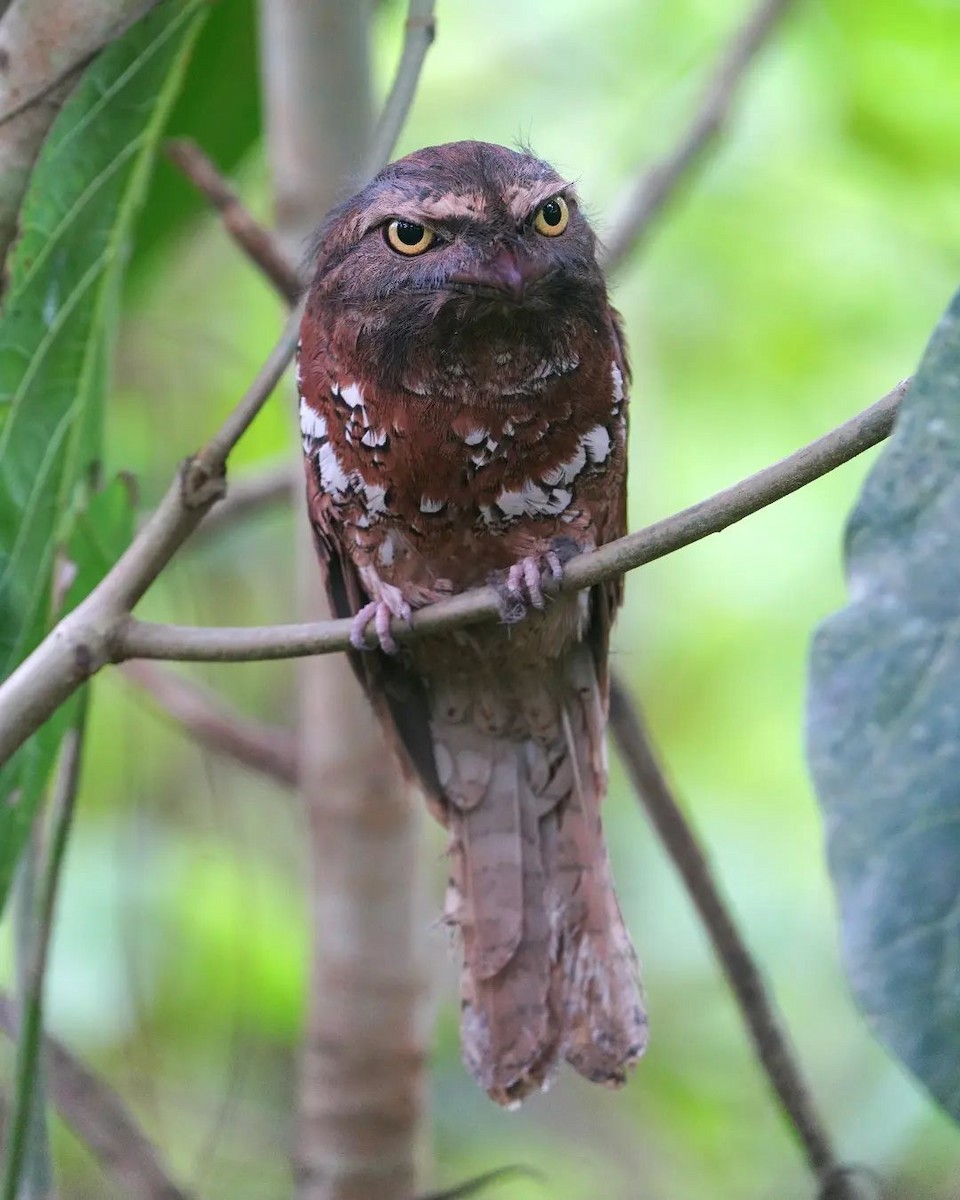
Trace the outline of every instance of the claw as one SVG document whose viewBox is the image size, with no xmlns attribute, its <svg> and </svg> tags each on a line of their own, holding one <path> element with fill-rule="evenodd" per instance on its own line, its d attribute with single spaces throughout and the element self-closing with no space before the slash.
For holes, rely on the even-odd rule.
<svg viewBox="0 0 960 1200">
<path fill-rule="evenodd" d="M 539 562 L 531 555 L 512 565 L 507 574 L 506 585 L 507 591 L 514 595 L 522 602 L 526 601 L 541 610 L 545 607 L 545 598 L 543 592 Z"/>
<path fill-rule="evenodd" d="M 359 610 L 353 618 L 350 636 L 351 645 L 358 650 L 368 649 L 367 638 L 367 627 L 372 622 L 380 649 L 390 655 L 397 654 L 397 646 L 391 632 L 391 621 L 394 617 L 408 624 L 411 618 L 411 608 L 399 588 L 386 584 L 381 584 L 381 598 L 370 602 Z"/>
<path fill-rule="evenodd" d="M 503 603 L 503 619 L 509 623 L 521 620 L 530 606 L 542 611 L 547 603 L 543 585 L 544 572 L 548 572 L 551 579 L 558 582 L 563 578 L 563 567 L 561 557 L 551 549 L 540 556 L 527 556 L 512 565 L 501 580 L 500 587 Z"/>
</svg>

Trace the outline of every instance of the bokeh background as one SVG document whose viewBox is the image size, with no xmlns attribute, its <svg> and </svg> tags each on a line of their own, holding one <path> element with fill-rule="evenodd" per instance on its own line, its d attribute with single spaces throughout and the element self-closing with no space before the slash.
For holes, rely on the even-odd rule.
<svg viewBox="0 0 960 1200">
<path fill-rule="evenodd" d="M 721 147 L 613 283 L 634 360 L 630 514 L 634 528 L 705 496 L 792 450 L 867 405 L 912 371 L 960 276 L 960 7 L 952 0 L 801 0 L 752 71 Z M 179 1176 L 207 1196 L 240 1200 L 287 1194 L 296 1050 L 304 1016 L 307 930 L 303 821 L 290 797 L 253 774 L 195 748 L 116 675 L 98 680 L 79 819 L 69 854 L 49 984 L 50 1026 L 127 1097 Z M 960 1197 L 960 1134 L 871 1039 L 844 985 L 817 807 L 803 760 L 804 669 L 812 630 L 842 599 L 842 527 L 870 455 L 731 529 L 632 574 L 615 641 L 616 664 L 640 697 L 672 777 L 777 998 L 844 1159 L 871 1164 L 897 1198 Z M 507 1114 L 492 1107 L 459 1064 L 455 994 L 442 931 L 425 919 L 436 1015 L 427 1175 L 442 1184 L 512 1161 L 542 1168 L 549 1183 L 503 1182 L 496 1193 L 510 1198 L 798 1198 L 813 1194 L 798 1151 L 771 1100 L 730 996 L 682 888 L 616 766 L 606 820 L 624 907 L 644 963 L 653 1033 L 649 1052 L 624 1093 L 600 1093 L 565 1072 L 548 1095 Z M 739 0 L 439 1 L 439 31 L 400 150 L 463 137 L 530 145 L 578 180 L 601 233 L 623 184 L 671 144 L 694 107 L 715 55 L 744 10 Z M 109 428 L 111 466 L 135 472 L 145 508 L 160 495 L 176 462 L 197 446 L 227 412 L 275 339 L 280 305 L 167 163 L 159 164 L 131 268 Z M 142 606 L 147 616 L 226 625 L 294 619 L 292 516 L 281 507 L 187 549 Z M 271 205 L 259 131 L 255 12 L 249 0 L 221 0 L 203 36 L 169 132 L 194 134 L 232 175 L 253 211 L 268 219 Z M 293 667 L 277 664 L 193 669 L 250 715 L 293 722 Z M 292 452 L 292 418 L 279 393 L 241 445 L 234 468 L 253 471 Z M 114 1196 L 86 1151 L 58 1124 L 57 1148 L 70 1198 Z M 393 0 L 377 7 L 373 51 L 382 95 L 399 51 L 405 7 Z M 433 908 L 440 909 L 439 836 L 429 832 L 424 856 Z M 0 1046 L 0 1070 L 9 1078 L 10 1048 Z"/>
</svg>

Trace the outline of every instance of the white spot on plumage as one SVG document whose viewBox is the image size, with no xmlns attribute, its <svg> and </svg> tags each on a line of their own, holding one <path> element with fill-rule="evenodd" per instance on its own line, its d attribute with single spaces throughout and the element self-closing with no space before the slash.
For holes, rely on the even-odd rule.
<svg viewBox="0 0 960 1200">
<path fill-rule="evenodd" d="M 368 428 L 361 437 L 361 443 L 366 446 L 374 448 L 387 445 L 387 435 L 385 430 L 381 429 L 374 430 Z"/>
<path fill-rule="evenodd" d="M 433 753 L 439 784 L 443 787 L 447 786 L 453 776 L 454 770 L 454 763 L 451 754 L 442 743 L 435 743 L 433 747 Z"/>
<path fill-rule="evenodd" d="M 591 463 L 597 465 L 602 464 L 609 457 L 611 442 L 609 431 L 602 425 L 597 425 L 587 432 L 581 440 L 586 449 L 587 455 Z"/>
<path fill-rule="evenodd" d="M 572 501 L 573 496 L 571 490 L 554 488 L 551 492 L 551 499 L 552 511 L 556 513 L 562 512 L 569 506 Z"/>
<path fill-rule="evenodd" d="M 364 481 L 356 475 L 365 497 L 368 512 L 375 515 L 381 515 L 387 512 L 386 499 L 386 489 L 379 485 L 369 484 Z"/>
<path fill-rule="evenodd" d="M 485 429 L 478 428 L 476 429 L 471 429 L 463 438 L 464 443 L 468 446 L 475 446 L 480 444 L 485 441 L 488 436 L 488 431 Z"/>
<path fill-rule="evenodd" d="M 353 498 L 361 501 L 368 515 L 378 516 L 386 513 L 386 489 L 380 485 L 367 482 L 358 471 L 346 472 L 330 441 L 325 441 L 319 448 L 316 455 L 321 486 L 325 492 L 337 501 L 344 503 L 348 502 Z"/>
<path fill-rule="evenodd" d="M 433 499 L 423 495 L 420 500 L 420 511 L 423 513 L 436 513 L 441 511 L 445 505 L 446 501 Z"/>
<path fill-rule="evenodd" d="M 392 565 L 394 558 L 394 546 L 392 538 L 388 536 L 381 544 L 378 550 L 378 559 L 381 565 L 386 566 Z"/>
<path fill-rule="evenodd" d="M 362 389 L 357 383 L 352 383 L 340 389 L 335 388 L 335 394 L 339 394 L 348 406 L 352 408 L 363 407 L 363 394 Z"/>
<path fill-rule="evenodd" d="M 326 492 L 335 496 L 342 496 L 347 492 L 350 482 L 350 478 L 344 471 L 341 463 L 332 446 L 329 442 L 324 442 L 321 446 L 317 455 L 321 484 Z"/>
<path fill-rule="evenodd" d="M 527 498 L 522 491 L 503 491 L 497 498 L 496 505 L 507 518 L 527 515 Z"/>
<path fill-rule="evenodd" d="M 496 506 L 507 519 L 525 516 L 539 517 L 557 515 L 565 510 L 572 501 L 572 493 L 568 490 L 544 485 L 536 481 L 527 481 L 520 491 L 504 491 L 497 497 Z"/>
<path fill-rule="evenodd" d="M 624 396 L 623 375 L 618 365 L 615 361 L 611 363 L 611 372 L 613 388 L 613 411 L 616 412 L 622 403 Z"/>
<path fill-rule="evenodd" d="M 300 424 L 301 432 L 305 438 L 312 438 L 320 440 L 327 440 L 327 427 L 325 419 L 314 410 L 305 400 L 301 399 L 299 409 Z"/>
</svg>

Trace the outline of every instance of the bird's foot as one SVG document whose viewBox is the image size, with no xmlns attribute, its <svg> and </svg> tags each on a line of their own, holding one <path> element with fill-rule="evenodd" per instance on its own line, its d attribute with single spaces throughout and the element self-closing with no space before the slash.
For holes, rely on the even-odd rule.
<svg viewBox="0 0 960 1200">
<path fill-rule="evenodd" d="M 373 626 L 380 649 L 390 655 L 397 654 L 397 646 L 390 629 L 392 617 L 408 623 L 411 618 L 411 608 L 400 589 L 392 585 L 381 583 L 381 599 L 372 601 L 360 609 L 353 618 L 350 636 L 351 645 L 358 650 L 368 649 L 367 636 L 368 626 Z"/>
<path fill-rule="evenodd" d="M 563 560 L 557 550 L 552 549 L 539 555 L 523 557 L 505 572 L 500 572 L 492 582 L 500 597 L 502 618 L 505 623 L 514 623 L 523 619 L 531 607 L 542 611 L 546 605 L 546 594 L 543 585 L 558 584 L 563 578 Z"/>
</svg>

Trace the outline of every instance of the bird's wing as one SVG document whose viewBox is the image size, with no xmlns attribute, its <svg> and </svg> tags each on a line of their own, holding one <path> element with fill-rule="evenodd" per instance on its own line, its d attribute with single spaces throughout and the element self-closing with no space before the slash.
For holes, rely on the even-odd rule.
<svg viewBox="0 0 960 1200">
<path fill-rule="evenodd" d="M 627 472 L 628 392 L 631 376 L 620 315 L 612 306 L 608 311 L 613 333 L 614 356 L 613 369 L 615 406 L 618 410 L 614 424 L 615 458 L 620 465 L 612 481 L 614 489 L 603 512 L 596 521 L 600 545 L 615 540 L 627 533 Z M 594 657 L 601 694 L 606 708 L 608 692 L 608 656 L 611 627 L 624 597 L 624 578 L 619 576 L 594 587 L 591 592 L 591 618 L 586 637 Z"/>
<path fill-rule="evenodd" d="M 327 438 L 327 421 L 333 416 L 304 396 L 326 397 L 331 391 L 324 362 L 313 359 L 309 380 L 301 381 L 301 428 L 306 476 L 308 514 L 331 608 L 336 617 L 351 618 L 372 599 L 347 544 L 343 520 L 321 476 L 321 453 Z M 407 665 L 403 656 L 392 657 L 379 650 L 350 650 L 348 660 L 389 734 L 407 771 L 419 777 L 433 795 L 441 794 L 431 742 L 427 699 L 420 676 Z"/>
</svg>

